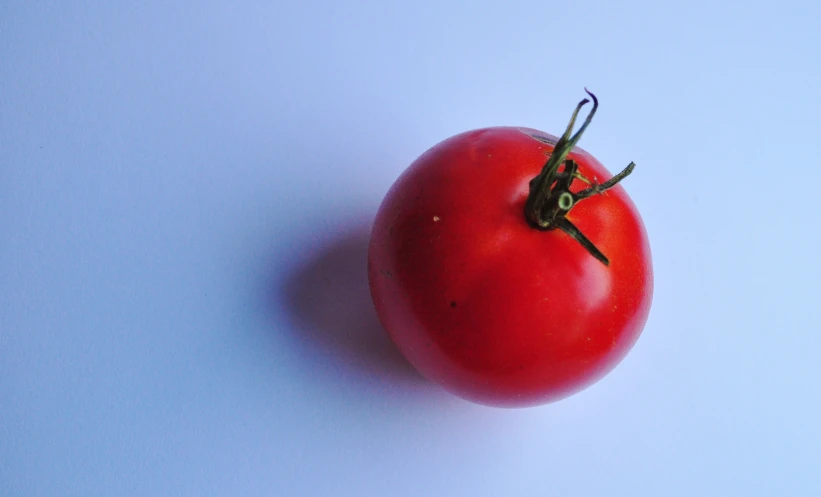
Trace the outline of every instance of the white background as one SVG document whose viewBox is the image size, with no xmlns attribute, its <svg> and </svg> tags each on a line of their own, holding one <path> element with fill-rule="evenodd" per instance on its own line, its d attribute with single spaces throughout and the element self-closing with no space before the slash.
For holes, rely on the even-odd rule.
<svg viewBox="0 0 821 497">
<path fill-rule="evenodd" d="M 818 2 L 404 2 L 4 2 L 0 9 L 0 496 L 331 496 L 570 496 L 816 496 L 821 492 L 819 244 L 818 157 L 821 72 Z M 559 134 L 586 86 L 599 95 L 602 106 L 580 145 L 614 171 L 635 160 L 637 169 L 624 185 L 643 214 L 653 249 L 656 277 L 655 301 L 644 334 L 626 360 L 602 382 L 560 403 L 524 410 L 496 409 L 465 403 L 421 379 L 400 357 L 377 324 L 367 292 L 364 251 L 369 223 L 391 182 L 423 150 L 458 131 L 493 125 L 524 125 Z"/>
</svg>

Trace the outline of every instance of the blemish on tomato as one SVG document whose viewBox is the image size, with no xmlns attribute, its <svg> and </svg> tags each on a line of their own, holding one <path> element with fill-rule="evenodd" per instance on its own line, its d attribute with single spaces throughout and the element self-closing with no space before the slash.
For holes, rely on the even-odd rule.
<svg viewBox="0 0 821 497">
<path fill-rule="evenodd" d="M 442 219 L 438 216 L 434 215 L 433 217 L 433 221 L 436 222 L 440 221 Z"/>
<path fill-rule="evenodd" d="M 544 136 L 540 136 L 535 134 L 530 134 L 531 137 L 540 142 L 543 143 L 551 145 L 556 145 L 556 140 Z"/>
<path fill-rule="evenodd" d="M 451 301 L 450 303 L 450 307 L 453 308 L 457 307 L 457 303 L 455 301 Z"/>
</svg>

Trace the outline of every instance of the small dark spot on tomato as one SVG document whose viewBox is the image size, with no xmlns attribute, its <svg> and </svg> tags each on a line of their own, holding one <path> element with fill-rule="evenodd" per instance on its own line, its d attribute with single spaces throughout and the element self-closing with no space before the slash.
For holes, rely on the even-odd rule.
<svg viewBox="0 0 821 497">
<path fill-rule="evenodd" d="M 455 301 L 451 301 L 450 303 L 450 307 L 453 308 L 454 308 L 458 305 L 457 304 Z"/>
<path fill-rule="evenodd" d="M 386 270 L 380 270 L 379 273 L 391 279 L 393 278 L 393 277 L 392 273 Z"/>
</svg>

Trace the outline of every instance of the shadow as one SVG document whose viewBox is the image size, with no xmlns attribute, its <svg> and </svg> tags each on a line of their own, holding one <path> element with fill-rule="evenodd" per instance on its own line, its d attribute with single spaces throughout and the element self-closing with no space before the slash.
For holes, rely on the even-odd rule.
<svg viewBox="0 0 821 497">
<path fill-rule="evenodd" d="M 326 373 L 356 383 L 360 389 L 363 383 L 395 389 L 405 390 L 436 389 L 434 385 L 422 377 L 403 357 L 383 329 L 374 310 L 367 281 L 367 257 L 369 230 L 362 225 L 349 230 L 307 260 L 286 277 L 275 298 L 286 305 L 286 312 L 294 325 L 295 339 L 311 368 L 324 369 Z"/>
</svg>

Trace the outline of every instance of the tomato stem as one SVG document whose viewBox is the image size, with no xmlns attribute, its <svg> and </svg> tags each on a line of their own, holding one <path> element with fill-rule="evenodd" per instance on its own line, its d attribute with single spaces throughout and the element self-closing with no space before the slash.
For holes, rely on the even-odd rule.
<svg viewBox="0 0 821 497">
<path fill-rule="evenodd" d="M 559 229 L 578 241 L 594 258 L 609 266 L 609 260 L 566 216 L 576 203 L 596 194 L 600 194 L 613 187 L 633 171 L 635 165 L 632 161 L 626 168 L 606 182 L 599 184 L 591 182 L 581 174 L 575 161 L 567 158 L 592 120 L 598 107 L 598 101 L 595 95 L 585 88 L 585 92 L 590 96 L 593 102 L 593 107 L 578 131 L 572 135 L 573 128 L 581 108 L 590 101 L 586 98 L 579 102 L 572 115 L 566 130 L 556 143 L 552 152 L 539 174 L 530 183 L 530 191 L 525 204 L 525 216 L 529 223 L 537 229 L 546 230 Z M 591 186 L 576 193 L 569 191 L 575 178 Z M 563 171 L 558 170 L 563 165 Z"/>
</svg>

